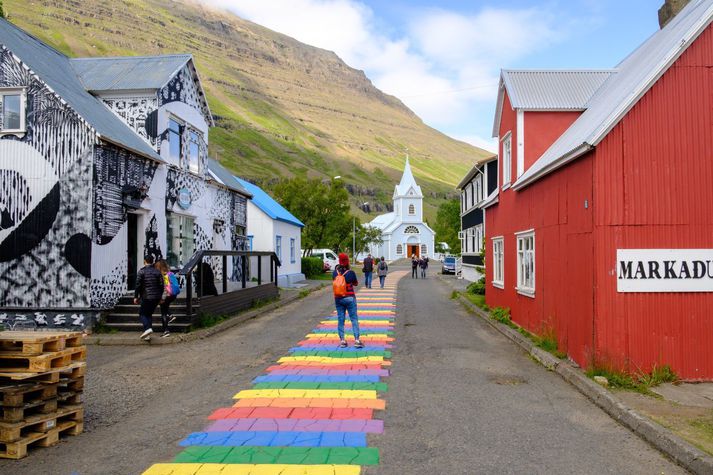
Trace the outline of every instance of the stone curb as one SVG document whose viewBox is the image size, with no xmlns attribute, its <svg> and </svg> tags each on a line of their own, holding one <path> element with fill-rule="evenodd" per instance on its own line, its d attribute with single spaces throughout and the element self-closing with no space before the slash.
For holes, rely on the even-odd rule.
<svg viewBox="0 0 713 475">
<path fill-rule="evenodd" d="M 460 294 L 458 299 L 468 309 L 477 315 L 495 329 L 511 340 L 546 368 L 556 373 L 593 402 L 619 423 L 623 425 L 661 452 L 692 473 L 704 475 L 713 473 L 713 457 L 659 425 L 638 413 L 624 404 L 610 391 L 597 384 L 568 362 L 560 359 L 537 347 L 527 338 L 515 330 L 490 318 L 487 314 Z M 448 281 L 439 277 L 441 281 L 452 287 Z"/>
<path fill-rule="evenodd" d="M 259 308 L 242 312 L 210 328 L 202 329 L 187 333 L 174 334 L 166 338 L 152 338 L 150 342 L 145 342 L 139 339 L 132 333 L 132 337 L 114 334 L 93 334 L 85 337 L 85 344 L 89 345 L 110 346 L 132 346 L 161 345 L 183 343 L 206 338 L 229 329 L 239 324 L 259 316 L 260 314 L 274 310 L 301 299 L 299 290 L 292 293 L 293 294 Z M 309 289 L 307 296 L 324 289 L 329 285 L 323 284 Z"/>
</svg>

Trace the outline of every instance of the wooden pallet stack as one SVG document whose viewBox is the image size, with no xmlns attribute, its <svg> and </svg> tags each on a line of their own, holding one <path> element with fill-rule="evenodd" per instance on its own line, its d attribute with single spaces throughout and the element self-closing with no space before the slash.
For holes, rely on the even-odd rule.
<svg viewBox="0 0 713 475">
<path fill-rule="evenodd" d="M 0 457 L 18 459 L 27 456 L 29 447 L 48 447 L 58 443 L 61 435 L 77 435 L 83 431 L 83 413 L 82 396 L 86 366 L 86 348 L 83 342 L 83 334 L 78 332 L 54 332 L 6 331 L 0 333 Z"/>
</svg>

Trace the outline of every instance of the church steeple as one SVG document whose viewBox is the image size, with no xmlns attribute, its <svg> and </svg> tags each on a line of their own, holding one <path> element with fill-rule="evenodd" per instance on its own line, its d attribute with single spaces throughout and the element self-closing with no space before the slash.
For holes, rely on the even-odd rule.
<svg viewBox="0 0 713 475">
<path fill-rule="evenodd" d="M 417 184 L 411 170 L 408 154 L 407 156 L 403 174 L 400 183 L 395 187 L 394 197 L 403 196 L 422 197 L 421 188 Z"/>
</svg>

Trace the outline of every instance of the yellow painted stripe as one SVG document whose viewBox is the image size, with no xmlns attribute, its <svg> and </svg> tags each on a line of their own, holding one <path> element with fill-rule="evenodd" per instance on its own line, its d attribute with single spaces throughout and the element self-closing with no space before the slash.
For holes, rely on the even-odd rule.
<svg viewBox="0 0 713 475">
<path fill-rule="evenodd" d="M 305 361 L 325 363 L 339 362 L 345 364 L 352 364 L 368 362 L 380 362 L 384 361 L 384 356 L 364 356 L 349 358 L 339 358 L 323 356 L 308 355 L 310 356 L 293 356 L 283 357 L 278 360 L 278 363 L 285 363 L 301 361 Z"/>
<path fill-rule="evenodd" d="M 377 391 L 371 390 L 344 390 L 332 389 L 328 390 L 290 389 L 260 389 L 256 390 L 243 390 L 237 393 L 232 399 L 280 398 L 302 398 L 321 399 L 325 398 L 330 399 L 377 399 Z"/>
<path fill-rule="evenodd" d="M 360 475 L 361 467 L 357 465 L 298 465 L 276 464 L 214 464 L 210 463 L 202 464 L 162 463 L 151 466 L 143 475 L 302 475 L 306 474 L 317 475 Z"/>
</svg>

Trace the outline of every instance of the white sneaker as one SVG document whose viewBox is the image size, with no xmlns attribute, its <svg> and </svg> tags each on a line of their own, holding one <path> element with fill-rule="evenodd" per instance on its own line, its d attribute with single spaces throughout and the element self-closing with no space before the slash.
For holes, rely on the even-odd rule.
<svg viewBox="0 0 713 475">
<path fill-rule="evenodd" d="M 163 333 L 161 337 L 164 338 L 166 338 L 170 336 L 170 332 L 167 331 Z"/>
<path fill-rule="evenodd" d="M 149 341 L 151 337 L 150 335 L 153 333 L 153 330 L 150 328 L 146 330 L 141 334 L 140 339 Z"/>
</svg>

